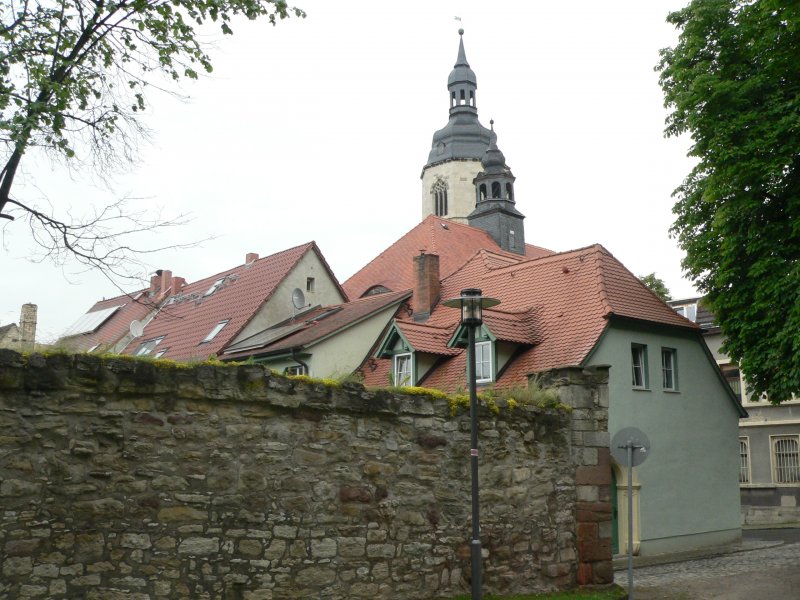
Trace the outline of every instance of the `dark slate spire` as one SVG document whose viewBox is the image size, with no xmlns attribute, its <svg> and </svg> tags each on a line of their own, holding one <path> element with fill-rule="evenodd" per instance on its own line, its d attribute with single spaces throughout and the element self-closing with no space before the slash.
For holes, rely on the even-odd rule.
<svg viewBox="0 0 800 600">
<path fill-rule="evenodd" d="M 477 115 L 477 110 L 475 100 L 477 85 L 477 80 L 474 72 L 470 67 L 467 61 L 464 48 L 463 37 L 464 29 L 459 29 L 460 38 L 458 55 L 456 63 L 448 78 L 448 90 L 450 91 L 451 101 L 450 114 L 461 112 L 468 112 Z"/>
<path fill-rule="evenodd" d="M 483 170 L 474 179 L 476 194 L 476 207 L 468 217 L 469 225 L 487 231 L 502 249 L 519 254 L 525 255 L 524 226 L 524 215 L 516 209 L 513 186 L 515 179 L 510 169 L 505 163 L 505 157 L 496 145 L 496 135 L 491 141 L 481 160 Z M 490 121 L 493 135 L 494 121 Z"/>
<path fill-rule="evenodd" d="M 457 159 L 467 159 L 480 160 L 495 135 L 478 121 L 476 100 L 477 80 L 474 72 L 467 62 L 463 39 L 463 29 L 459 29 L 460 39 L 457 60 L 448 78 L 448 89 L 450 98 L 449 121 L 445 127 L 434 134 L 432 146 L 426 167 L 443 161 Z"/>
</svg>

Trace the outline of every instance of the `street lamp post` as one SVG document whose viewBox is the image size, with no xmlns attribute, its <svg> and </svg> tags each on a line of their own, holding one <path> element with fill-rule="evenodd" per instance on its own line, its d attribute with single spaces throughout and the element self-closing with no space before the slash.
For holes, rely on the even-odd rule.
<svg viewBox="0 0 800 600">
<path fill-rule="evenodd" d="M 475 330 L 482 325 L 482 309 L 499 304 L 499 300 L 482 297 L 482 290 L 471 288 L 462 290 L 460 297 L 448 300 L 443 303 L 447 307 L 461 308 L 461 324 L 468 330 L 468 348 L 467 364 L 470 405 L 471 444 L 470 451 L 472 518 L 471 562 L 472 567 L 471 588 L 471 600 L 481 600 L 481 552 L 479 506 L 478 458 L 477 439 L 478 435 L 477 416 L 477 402 L 476 381 Z"/>
</svg>

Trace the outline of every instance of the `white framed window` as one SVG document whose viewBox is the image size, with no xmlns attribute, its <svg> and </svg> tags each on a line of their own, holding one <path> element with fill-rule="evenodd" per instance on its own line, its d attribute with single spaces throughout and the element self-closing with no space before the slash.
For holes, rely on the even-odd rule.
<svg viewBox="0 0 800 600">
<path fill-rule="evenodd" d="M 149 354 L 154 351 L 157 345 L 164 339 L 163 335 L 162 337 L 147 340 L 141 343 L 134 353 L 134 356 L 145 356 Z"/>
<path fill-rule="evenodd" d="M 719 365 L 721 371 L 729 386 L 741 404 L 744 398 L 742 381 L 740 371 L 737 365 L 728 363 Z"/>
<path fill-rule="evenodd" d="M 676 391 L 678 389 L 677 380 L 677 352 L 675 349 L 667 348 L 662 348 L 661 351 L 662 377 L 662 386 L 664 390 Z"/>
<path fill-rule="evenodd" d="M 412 366 L 412 354 L 408 353 L 403 354 L 398 354 L 393 357 L 394 367 L 393 371 L 394 377 L 394 384 L 397 386 L 409 386 L 413 385 Z"/>
<path fill-rule="evenodd" d="M 492 369 L 493 365 L 492 356 L 492 341 L 476 342 L 475 349 L 475 374 L 477 383 L 491 382 L 493 378 Z"/>
<path fill-rule="evenodd" d="M 315 291 L 315 278 L 313 277 L 307 277 L 306 280 L 306 291 L 313 292 Z"/>
<path fill-rule="evenodd" d="M 631 344 L 632 383 L 633 388 L 646 389 L 648 385 L 647 376 L 647 349 L 646 345 L 638 344 Z"/>
<path fill-rule="evenodd" d="M 214 339 L 227 324 L 230 320 L 224 320 L 217 323 L 208 334 L 200 343 L 205 343 L 209 342 Z"/>
<path fill-rule="evenodd" d="M 796 435 L 776 435 L 770 437 L 772 465 L 773 467 L 773 483 L 794 484 L 800 483 L 800 436 Z"/>
<path fill-rule="evenodd" d="M 677 313 L 691 321 L 696 322 L 697 316 L 697 303 L 692 303 L 694 304 L 690 304 L 679 306 L 674 307 L 673 310 Z"/>
<path fill-rule="evenodd" d="M 749 442 L 749 438 L 745 436 L 739 438 L 740 463 L 739 482 L 747 484 L 751 483 L 750 462 Z"/>
<path fill-rule="evenodd" d="M 285 368 L 284 372 L 286 375 L 290 375 L 294 376 L 299 375 L 308 375 L 305 365 L 293 365 Z"/>
</svg>

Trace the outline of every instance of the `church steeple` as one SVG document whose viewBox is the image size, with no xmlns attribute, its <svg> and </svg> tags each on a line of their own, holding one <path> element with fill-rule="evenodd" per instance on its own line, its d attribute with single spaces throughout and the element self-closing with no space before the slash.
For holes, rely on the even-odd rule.
<svg viewBox="0 0 800 600">
<path fill-rule="evenodd" d="M 525 255 L 524 225 L 523 221 L 525 217 L 515 207 L 513 184 L 516 180 L 510 169 L 505 163 L 505 157 L 496 145 L 496 135 L 492 140 L 481 161 L 483 169 L 474 179 L 476 199 L 475 209 L 468 217 L 468 225 L 483 229 L 488 232 L 502 249 L 519 254 Z M 493 119 L 490 123 L 493 132 Z"/>
<path fill-rule="evenodd" d="M 470 67 L 467 61 L 464 48 L 463 37 L 464 30 L 459 28 L 459 35 L 460 37 L 458 55 L 456 63 L 448 78 L 448 89 L 450 92 L 450 114 L 465 113 L 470 113 L 477 116 L 476 98 L 477 80 L 474 72 Z"/>
<path fill-rule="evenodd" d="M 447 125 L 434 134 L 428 160 L 422 171 L 422 217 L 433 214 L 466 223 L 467 217 L 474 208 L 474 189 L 471 182 L 481 170 L 480 160 L 495 135 L 479 122 L 476 101 L 477 79 L 466 58 L 463 36 L 464 31 L 460 28 L 458 52 L 456 62 L 448 77 L 449 117 Z"/>
</svg>

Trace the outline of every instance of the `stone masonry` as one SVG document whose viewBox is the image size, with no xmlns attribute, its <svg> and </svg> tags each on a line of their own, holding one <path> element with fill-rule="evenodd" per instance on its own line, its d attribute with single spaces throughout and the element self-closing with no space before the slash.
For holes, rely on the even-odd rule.
<svg viewBox="0 0 800 600">
<path fill-rule="evenodd" d="M 278 376 L 257 365 L 183 365 L 87 355 L 22 355 L 3 349 L 0 362 L 0 597 L 150 600 L 161 598 L 286 599 L 449 598 L 468 589 L 470 575 L 469 418 L 461 408 L 454 416 L 446 400 L 385 390 L 371 391 L 358 384 L 332 385 Z M 484 586 L 485 593 L 520 593 L 572 587 L 577 582 L 608 582 L 611 577 L 609 488 L 603 472 L 608 465 L 606 372 L 573 370 L 551 374 L 550 380 L 573 411 L 524 407 L 480 410 L 480 467 Z"/>
</svg>

